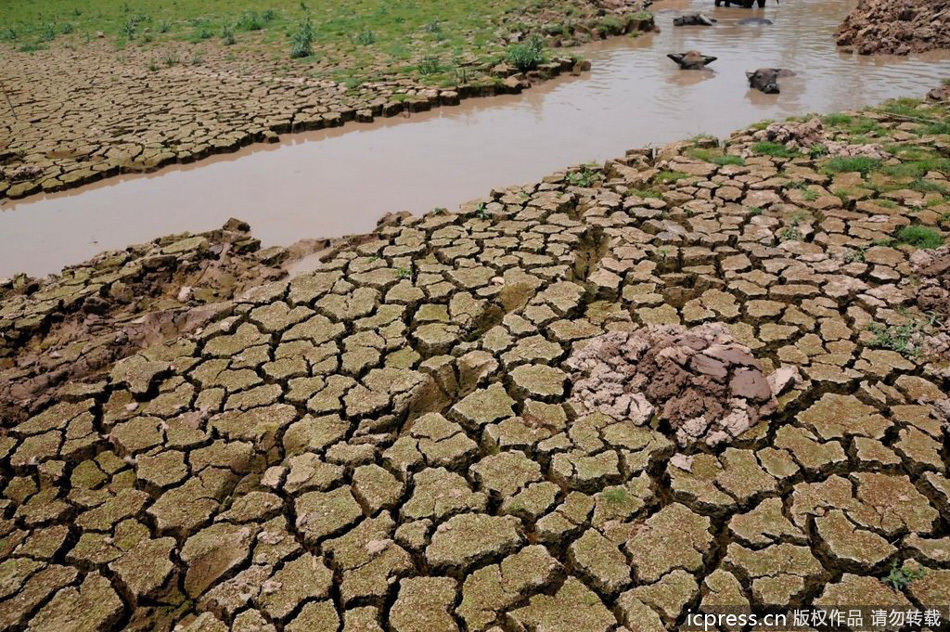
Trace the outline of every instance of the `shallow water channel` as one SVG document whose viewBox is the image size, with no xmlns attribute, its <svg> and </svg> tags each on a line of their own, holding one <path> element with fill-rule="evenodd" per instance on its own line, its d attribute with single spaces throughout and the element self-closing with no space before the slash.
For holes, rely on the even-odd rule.
<svg viewBox="0 0 950 632">
<path fill-rule="evenodd" d="M 39 276 L 99 253 L 174 232 L 207 230 L 219 226 L 232 216 L 246 220 L 265 245 L 288 244 L 305 237 L 330 237 L 369 231 L 386 211 L 424 212 L 436 206 L 452 208 L 497 188 L 528 181 L 573 164 L 622 155 L 626 149 L 660 144 L 706 132 L 720 136 L 759 120 L 859 107 L 899 96 L 920 96 L 950 74 L 950 54 L 909 58 L 863 58 L 837 51 L 832 35 L 852 3 L 838 0 L 792 0 L 779 4 L 770 0 L 766 9 L 714 8 L 712 0 L 662 0 L 653 6 L 661 32 L 636 38 L 617 38 L 587 47 L 582 53 L 594 63 L 591 74 L 554 80 L 519 95 L 472 100 L 424 114 L 285 137 L 281 144 L 252 146 L 236 153 L 147 175 L 123 176 L 59 194 L 5 202 L 0 213 L 0 278 L 21 270 Z M 763 66 L 790 68 L 798 75 L 781 80 L 782 94 L 769 96 L 748 89 L 744 71 Z M 681 71 L 665 54 L 693 49 L 718 57 L 710 72 Z M 672 27 L 672 18 L 683 11 L 701 11 L 719 20 L 714 27 Z M 762 16 L 775 21 L 771 26 L 738 25 L 739 19 Z"/>
</svg>

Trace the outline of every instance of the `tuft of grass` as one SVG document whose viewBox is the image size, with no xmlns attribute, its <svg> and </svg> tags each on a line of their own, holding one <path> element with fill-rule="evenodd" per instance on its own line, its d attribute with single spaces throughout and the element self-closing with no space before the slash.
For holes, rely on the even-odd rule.
<svg viewBox="0 0 950 632">
<path fill-rule="evenodd" d="M 308 15 L 305 20 L 301 21 L 297 29 L 292 36 L 291 43 L 291 51 L 290 55 L 292 59 L 299 59 L 308 57 L 313 54 L 313 44 L 315 33 L 311 18 Z"/>
<path fill-rule="evenodd" d="M 793 158 L 800 155 L 798 150 L 786 148 L 783 144 L 768 141 L 764 141 L 755 144 L 753 150 L 757 153 L 771 157 L 782 158 Z"/>
<path fill-rule="evenodd" d="M 399 279 L 406 279 L 411 277 L 411 272 L 408 268 L 396 268 L 396 277 Z"/>
<path fill-rule="evenodd" d="M 213 38 L 213 32 L 211 26 L 207 24 L 202 24 L 198 29 L 194 36 L 198 40 L 207 40 Z"/>
<path fill-rule="evenodd" d="M 617 17 L 613 15 L 607 15 L 599 20 L 598 27 L 605 35 L 612 36 L 623 34 L 626 29 L 626 24 Z"/>
<path fill-rule="evenodd" d="M 377 38 L 375 32 L 369 29 L 364 29 L 354 35 L 353 39 L 354 43 L 364 46 L 375 44 Z"/>
<path fill-rule="evenodd" d="M 51 42 L 55 39 L 57 34 L 56 29 L 54 24 L 45 24 L 41 29 L 39 33 L 39 37 L 41 41 L 47 42 Z"/>
<path fill-rule="evenodd" d="M 420 60 L 416 67 L 419 74 L 424 77 L 434 75 L 442 72 L 443 68 L 442 63 L 439 57 L 435 55 L 427 55 Z"/>
<path fill-rule="evenodd" d="M 925 570 L 922 568 L 915 570 L 908 568 L 898 566 L 898 560 L 893 560 L 889 574 L 881 580 L 895 590 L 900 591 L 908 586 L 914 581 L 921 579 L 925 576 Z"/>
<path fill-rule="evenodd" d="M 860 247 L 861 248 L 850 249 L 846 252 L 845 257 L 845 263 L 861 263 L 865 262 L 866 256 L 866 248 Z"/>
<path fill-rule="evenodd" d="M 248 10 L 243 12 L 237 21 L 237 28 L 242 31 L 261 31 L 264 27 L 264 20 L 255 10 Z"/>
<path fill-rule="evenodd" d="M 870 323 L 868 329 L 875 337 L 867 344 L 871 347 L 895 351 L 909 358 L 916 358 L 921 354 L 920 337 L 921 325 L 913 320 L 901 325 L 887 326 L 877 323 Z"/>
<path fill-rule="evenodd" d="M 778 234 L 780 241 L 800 241 L 804 240 L 804 235 L 801 230 L 796 224 L 782 229 Z"/>
<path fill-rule="evenodd" d="M 721 166 L 731 165 L 744 166 L 746 162 L 739 156 L 725 154 L 720 151 L 698 148 L 687 150 L 687 155 L 693 158 Z"/>
<path fill-rule="evenodd" d="M 597 169 L 597 165 L 583 165 L 580 171 L 574 171 L 567 174 L 566 179 L 569 185 L 581 187 L 589 187 L 595 182 L 601 179 L 601 175 Z"/>
<path fill-rule="evenodd" d="M 830 126 L 847 126 L 851 124 L 854 118 L 846 114 L 836 113 L 832 113 L 821 118 L 823 124 Z"/>
<path fill-rule="evenodd" d="M 626 502 L 631 498 L 627 490 L 621 487 L 614 487 L 604 491 L 602 496 L 607 503 L 614 504 L 622 504 Z"/>
<path fill-rule="evenodd" d="M 934 249 L 940 247 L 943 242 L 943 238 L 939 232 L 931 228 L 918 225 L 909 225 L 900 229 L 895 236 L 898 243 L 908 244 L 921 249 Z"/>
<path fill-rule="evenodd" d="M 881 170 L 884 174 L 898 178 L 909 178 L 914 179 L 921 178 L 931 171 L 942 172 L 946 172 L 950 171 L 950 159 L 940 157 L 935 154 L 921 155 L 915 160 L 906 160 L 898 164 L 885 166 Z"/>
<path fill-rule="evenodd" d="M 236 44 L 236 40 L 235 31 L 234 27 L 230 25 L 226 25 L 222 27 L 221 34 L 221 38 L 222 44 L 228 46 Z"/>
<path fill-rule="evenodd" d="M 671 183 L 689 177 L 686 173 L 675 171 L 662 171 L 655 176 L 654 175 L 654 180 L 659 183 Z"/>
<path fill-rule="evenodd" d="M 525 42 L 509 46 L 506 55 L 506 61 L 521 72 L 526 72 L 537 69 L 540 64 L 544 62 L 544 43 L 542 38 L 538 35 L 534 35 Z"/>
<path fill-rule="evenodd" d="M 18 48 L 19 52 L 29 53 L 44 49 L 45 47 L 42 43 L 33 41 L 24 41 Z"/>
<path fill-rule="evenodd" d="M 866 117 L 854 117 L 848 127 L 848 131 L 853 135 L 862 135 L 877 134 L 885 130 L 876 120 Z"/>
</svg>

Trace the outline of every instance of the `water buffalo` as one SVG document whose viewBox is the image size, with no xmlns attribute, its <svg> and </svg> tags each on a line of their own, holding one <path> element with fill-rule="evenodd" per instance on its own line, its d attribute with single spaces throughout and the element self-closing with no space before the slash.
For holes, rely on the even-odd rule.
<svg viewBox="0 0 950 632">
<path fill-rule="evenodd" d="M 774 24 L 773 21 L 765 18 L 748 18 L 737 21 L 737 25 L 770 25 Z"/>
<path fill-rule="evenodd" d="M 765 5 L 767 0 L 715 0 L 715 6 L 720 6 L 724 3 L 728 7 L 734 4 L 746 8 L 751 8 L 755 3 L 762 9 Z"/>
<path fill-rule="evenodd" d="M 707 26 L 713 25 L 717 20 L 708 17 L 700 13 L 695 13 L 679 16 L 674 18 L 673 21 L 674 26 L 690 26 L 694 25 Z"/>
<path fill-rule="evenodd" d="M 781 92 L 777 81 L 779 77 L 793 76 L 795 73 L 789 70 L 776 68 L 761 68 L 751 72 L 745 72 L 751 87 L 767 94 L 777 94 Z"/>
<path fill-rule="evenodd" d="M 704 55 L 696 51 L 687 51 L 689 52 L 678 54 L 668 54 L 667 56 L 679 65 L 681 69 L 688 70 L 703 70 L 709 64 L 715 61 L 717 57 Z"/>
</svg>

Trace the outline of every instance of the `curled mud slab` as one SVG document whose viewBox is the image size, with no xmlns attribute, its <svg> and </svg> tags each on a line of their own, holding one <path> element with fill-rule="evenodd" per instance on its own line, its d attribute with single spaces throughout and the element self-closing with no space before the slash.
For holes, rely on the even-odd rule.
<svg viewBox="0 0 950 632">
<path fill-rule="evenodd" d="M 901 283 L 911 270 L 914 249 L 892 237 L 910 223 L 943 236 L 940 222 L 950 207 L 933 186 L 950 187 L 943 162 L 916 181 L 907 166 L 948 147 L 947 112 L 933 106 L 896 117 L 872 111 L 827 124 L 819 142 L 859 143 L 855 130 L 873 126 L 899 148 L 886 163 L 849 171 L 820 152 L 796 153 L 754 128 L 734 134 L 725 150 L 702 140 L 631 152 L 602 166 L 571 169 L 527 185 L 500 190 L 456 212 L 393 216 L 369 236 L 328 252 L 318 269 L 225 295 L 227 308 L 190 333 L 148 344 L 86 376 L 20 399 L 8 389 L 0 447 L 3 486 L 0 501 L 0 628 L 44 629 L 202 630 L 545 630 L 559 632 L 675 629 L 698 606 L 908 604 L 915 608 L 950 603 L 950 487 L 943 401 L 948 383 L 928 357 L 881 346 L 870 329 L 921 317 L 912 288 Z M 775 412 L 729 443 L 677 455 L 675 442 L 655 428 L 575 410 L 565 361 L 599 336 L 675 326 L 709 332 L 720 323 L 777 385 L 787 364 L 802 377 L 777 397 Z M 37 313 L 64 299 L 36 289 L 14 303 Z M 881 581 L 895 564 L 916 578 L 897 590 Z M 78 343 L 59 352 L 80 364 L 98 350 Z M 43 351 L 15 345 L 4 362 L 25 362 Z M 156 248 L 183 248 L 179 238 L 128 253 L 133 261 Z M 73 291 L 117 282 L 91 273 Z M 2 322 L 4 336 L 28 321 Z M 143 304 L 134 319 L 162 308 Z M 240 243 L 225 233 L 209 243 Z M 43 288 L 72 285 L 61 278 Z"/>
</svg>

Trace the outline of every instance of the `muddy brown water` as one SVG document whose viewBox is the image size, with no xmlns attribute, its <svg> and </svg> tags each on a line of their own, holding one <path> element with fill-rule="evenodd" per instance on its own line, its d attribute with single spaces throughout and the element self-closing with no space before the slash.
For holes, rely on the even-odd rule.
<svg viewBox="0 0 950 632">
<path fill-rule="evenodd" d="M 232 216 L 247 220 L 264 244 L 289 244 L 304 237 L 330 237 L 369 231 L 386 211 L 424 212 L 438 206 L 451 208 L 500 187 L 530 181 L 567 166 L 621 155 L 629 148 L 657 145 L 704 132 L 721 136 L 758 120 L 860 107 L 900 96 L 920 96 L 950 74 L 950 55 L 943 53 L 910 58 L 863 58 L 837 51 L 832 35 L 853 2 L 804 0 L 768 4 L 767 9 L 714 8 L 712 0 L 663 0 L 653 6 L 661 32 L 637 38 L 617 38 L 584 49 L 594 69 L 582 77 L 557 79 L 518 95 L 474 100 L 421 115 L 286 137 L 279 145 L 255 145 L 236 153 L 151 174 L 116 178 L 63 193 L 4 202 L 0 216 L 0 278 L 21 270 L 37 276 L 86 259 L 103 250 L 120 248 L 165 234 L 215 228 Z M 799 74 L 781 81 L 781 95 L 765 95 L 748 89 L 744 72 L 763 66 L 789 67 Z M 665 54 L 693 49 L 719 57 L 708 72 L 681 71 Z M 684 11 L 702 11 L 720 21 L 713 27 L 672 27 L 672 18 Z M 772 26 L 742 26 L 738 20 L 760 16 L 774 21 Z"/>
</svg>

